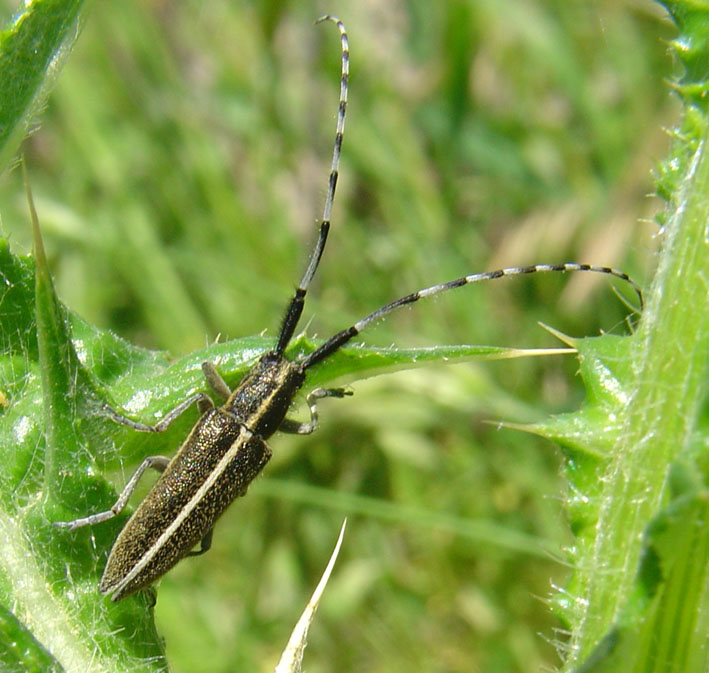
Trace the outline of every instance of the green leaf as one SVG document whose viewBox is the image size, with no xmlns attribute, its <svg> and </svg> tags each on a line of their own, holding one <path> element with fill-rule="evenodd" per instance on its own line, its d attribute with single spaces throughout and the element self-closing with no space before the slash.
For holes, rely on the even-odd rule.
<svg viewBox="0 0 709 673">
<path fill-rule="evenodd" d="M 79 32 L 79 18 L 85 4 L 84 0 L 34 0 L 18 13 L 11 25 L 0 33 L 0 81 L 2 85 L 2 94 L 0 98 L 0 169 L 4 168 L 9 161 L 27 132 L 34 116 L 39 112 L 54 81 Z"/>
<path fill-rule="evenodd" d="M 709 512 L 709 497 L 706 492 L 677 498 L 652 520 L 644 537 L 641 560 L 633 589 L 616 623 L 603 638 L 576 673 L 652 673 L 671 670 L 704 672 L 707 666 L 706 646 L 709 629 L 709 612 L 706 608 L 709 583 L 709 528 L 706 523 Z"/>
<path fill-rule="evenodd" d="M 4 357 L 6 368 L 17 377 L 6 386 L 9 408 L 2 419 L 4 446 L 14 446 L 4 473 L 0 528 L 8 544 L 3 545 L 0 557 L 3 578 L 0 588 L 0 604 L 10 609 L 66 670 L 128 670 L 155 671 L 164 669 L 163 650 L 144 597 L 130 604 L 96 611 L 94 571 L 104 551 L 85 540 L 83 544 L 61 537 L 53 526 L 61 502 L 70 505 L 98 498 L 111 499 L 111 489 L 106 483 L 92 477 L 93 461 L 88 449 L 96 435 L 94 413 L 98 398 L 96 381 L 82 363 L 71 339 L 66 312 L 57 299 L 47 266 L 36 216 L 32 207 L 33 231 L 35 239 L 35 299 L 36 359 L 25 348 L 21 339 Z M 4 287 L 8 306 L 15 306 L 26 291 L 30 269 L 7 256 L 10 272 L 14 271 L 14 284 Z M 16 371 L 12 364 L 21 360 L 25 366 Z M 98 634 L 125 634 L 97 639 Z M 2 337 L 5 343 L 11 342 L 9 335 Z"/>
<path fill-rule="evenodd" d="M 11 612 L 0 604 L 0 668 L 4 671 L 21 671 L 25 673 L 63 673 L 65 669 L 46 650 Z"/>
</svg>

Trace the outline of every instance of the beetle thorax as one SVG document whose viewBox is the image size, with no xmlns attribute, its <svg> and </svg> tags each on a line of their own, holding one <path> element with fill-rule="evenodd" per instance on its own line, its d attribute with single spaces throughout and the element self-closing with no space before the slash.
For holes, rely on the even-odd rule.
<svg viewBox="0 0 709 673">
<path fill-rule="evenodd" d="M 275 432 L 283 420 L 295 395 L 301 387 L 306 376 L 298 365 L 273 352 L 267 352 L 244 377 L 223 407 L 227 411 L 235 416 L 237 420 L 247 426 L 251 431 L 265 439 Z"/>
</svg>

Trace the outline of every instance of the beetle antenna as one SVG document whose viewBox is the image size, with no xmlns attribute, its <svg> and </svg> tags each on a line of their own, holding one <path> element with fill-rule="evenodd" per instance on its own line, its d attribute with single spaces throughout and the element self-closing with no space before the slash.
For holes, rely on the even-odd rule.
<svg viewBox="0 0 709 673">
<path fill-rule="evenodd" d="M 315 24 L 327 21 L 335 23 L 339 30 L 341 41 L 341 71 L 340 94 L 337 117 L 337 122 L 332 161 L 328 184 L 327 193 L 317 241 L 313 249 L 305 272 L 289 305 L 283 320 L 275 352 L 279 355 L 283 354 L 296 328 L 302 313 L 308 288 L 315 274 L 324 251 L 329 231 L 332 210 L 338 177 L 338 173 L 343 137 L 347 104 L 349 71 L 349 45 L 346 30 L 342 21 L 336 17 L 329 15 L 325 15 L 316 20 Z"/>
<path fill-rule="evenodd" d="M 640 311 L 644 307 L 642 289 L 625 273 L 614 268 L 589 264 L 565 263 L 551 265 L 536 265 L 524 267 L 513 267 L 469 275 L 442 284 L 434 285 L 402 297 L 383 306 L 362 319 L 350 327 L 335 334 L 317 349 L 302 360 L 299 365 L 303 371 L 326 358 L 369 326 L 390 313 L 406 305 L 414 303 L 423 298 L 433 296 L 443 292 L 474 283 L 511 276 L 536 273 L 551 272 L 585 271 L 610 275 L 625 281 L 631 286 L 638 296 Z"/>
</svg>

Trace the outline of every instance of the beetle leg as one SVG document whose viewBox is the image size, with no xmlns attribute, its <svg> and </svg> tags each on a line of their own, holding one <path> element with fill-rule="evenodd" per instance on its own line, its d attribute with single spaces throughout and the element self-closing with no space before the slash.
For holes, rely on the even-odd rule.
<svg viewBox="0 0 709 673">
<path fill-rule="evenodd" d="M 204 375 L 211 388 L 221 396 L 226 399 L 230 397 L 232 392 L 213 364 L 209 361 L 204 361 L 201 366 Z"/>
<path fill-rule="evenodd" d="M 205 535 L 202 539 L 200 545 L 200 549 L 196 551 L 191 551 L 185 555 L 187 556 L 198 556 L 203 554 L 211 548 L 212 542 L 213 533 L 213 529 L 210 529 Z"/>
<path fill-rule="evenodd" d="M 171 460 L 163 456 L 149 456 L 142 462 L 124 488 L 116 502 L 109 510 L 67 522 L 54 522 L 53 526 L 74 530 L 84 526 L 97 524 L 117 516 L 124 509 L 138 482 L 145 471 L 149 468 L 153 468 L 159 472 L 163 472 Z"/>
<path fill-rule="evenodd" d="M 201 414 L 215 407 L 212 401 L 205 393 L 195 393 L 189 397 L 165 414 L 165 415 L 160 421 L 153 425 L 146 424 L 132 420 L 124 416 L 107 404 L 103 405 L 103 411 L 115 422 L 141 432 L 161 433 L 168 429 L 171 424 L 183 413 L 191 406 L 196 403 Z"/>
<path fill-rule="evenodd" d="M 342 397 L 354 394 L 352 392 L 341 388 L 331 389 L 327 389 L 317 388 L 307 395 L 306 400 L 309 406 L 311 418 L 309 422 L 303 423 L 289 419 L 284 419 L 279 427 L 280 431 L 293 434 L 310 434 L 318 428 L 319 418 L 317 407 L 317 400 L 327 397 L 343 398 Z"/>
</svg>

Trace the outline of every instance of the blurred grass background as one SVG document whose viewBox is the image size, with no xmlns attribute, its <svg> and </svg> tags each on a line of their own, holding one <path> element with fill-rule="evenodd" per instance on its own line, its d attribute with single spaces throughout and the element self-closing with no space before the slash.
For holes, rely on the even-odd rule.
<svg viewBox="0 0 709 673">
<path fill-rule="evenodd" d="M 348 26 L 351 44 L 350 106 L 330 242 L 305 316 L 310 334 L 329 335 L 393 298 L 432 283 L 503 265 L 579 261 L 619 266 L 643 283 L 652 271 L 654 228 L 651 168 L 669 144 L 661 127 L 671 125 L 678 112 L 665 83 L 672 66 L 662 41 L 673 33 L 658 4 L 639 0 L 487 0 L 246 3 L 98 0 L 26 150 L 32 185 L 60 296 L 85 318 L 146 346 L 182 353 L 215 339 L 274 331 L 305 262 L 322 206 L 330 158 L 339 79 L 339 43 L 334 26 L 312 26 L 323 12 L 337 13 Z M 156 611 L 174 672 L 271 670 L 330 553 L 343 515 L 351 516 L 343 553 L 313 629 L 305 660 L 308 671 L 536 671 L 554 667 L 564 634 L 545 601 L 567 574 L 562 562 L 546 551 L 572 543 L 564 518 L 559 450 L 545 442 L 483 422 L 487 420 L 529 421 L 578 406 L 584 397 L 573 357 L 425 369 L 357 383 L 353 399 L 322 404 L 322 429 L 310 438 L 275 437 L 273 461 L 245 498 L 220 522 L 210 554 L 181 564 L 162 581 Z M 539 320 L 575 336 L 624 331 L 625 310 L 605 280 L 582 275 L 519 279 L 469 288 L 399 313 L 365 336 L 368 343 L 410 345 L 473 343 L 526 347 L 558 345 L 538 324 Z M 29 224 L 18 170 L 0 180 L 1 223 L 17 251 L 29 249 Z"/>
</svg>

